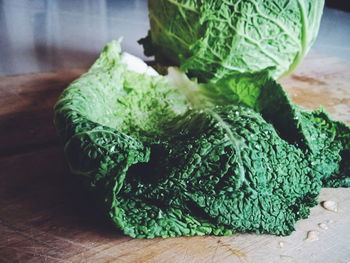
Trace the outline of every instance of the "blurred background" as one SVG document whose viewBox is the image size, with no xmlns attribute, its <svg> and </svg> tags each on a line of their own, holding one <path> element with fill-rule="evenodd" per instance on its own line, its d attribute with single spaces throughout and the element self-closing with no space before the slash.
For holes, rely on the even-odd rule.
<svg viewBox="0 0 350 263">
<path fill-rule="evenodd" d="M 339 0 L 326 0 L 326 5 L 329 7 L 336 8 L 342 10 L 350 11 L 350 6 L 348 2 L 349 1 Z"/>
<path fill-rule="evenodd" d="M 22 73 L 56 71 L 63 69 L 80 68 L 86 68 L 93 62 L 105 44 L 109 41 L 124 36 L 123 49 L 144 59 L 142 48 L 136 41 L 145 36 L 149 27 L 147 13 L 147 0 L 0 0 L 0 75 L 18 74 Z M 318 38 L 312 50 L 338 57 L 350 61 L 350 17 L 349 8 L 346 1 L 329 0 L 325 9 Z"/>
</svg>

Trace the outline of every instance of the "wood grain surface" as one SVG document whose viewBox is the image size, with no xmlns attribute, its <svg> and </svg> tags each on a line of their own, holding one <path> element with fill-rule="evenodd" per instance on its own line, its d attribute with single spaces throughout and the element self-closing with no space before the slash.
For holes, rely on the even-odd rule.
<svg viewBox="0 0 350 263">
<path fill-rule="evenodd" d="M 283 237 L 249 234 L 236 234 L 229 237 L 216 237 L 212 236 L 143 240 L 126 237 L 104 221 L 89 203 L 89 198 L 80 187 L 70 180 L 70 175 L 64 160 L 62 147 L 55 133 L 52 122 L 52 108 L 59 95 L 68 83 L 80 75 L 84 70 L 72 70 L 68 72 L 46 73 L 1 77 L 0 82 L 0 262 L 199 262 L 318 262 L 346 263 L 350 261 L 350 189 L 323 189 L 318 201 L 331 200 L 337 201 L 339 207 L 338 212 L 327 211 L 319 205 L 313 208 L 310 217 L 297 223 L 296 230 L 291 236 Z M 334 118 L 350 123 L 350 64 L 338 59 L 318 54 L 310 54 L 304 62 L 293 75 L 281 81 L 295 102 L 308 108 L 315 109 L 322 105 L 329 111 Z M 305 240 L 309 230 L 318 231 L 319 240 L 311 242 Z M 329 229 L 319 228 L 318 223 L 325 223 Z"/>
</svg>

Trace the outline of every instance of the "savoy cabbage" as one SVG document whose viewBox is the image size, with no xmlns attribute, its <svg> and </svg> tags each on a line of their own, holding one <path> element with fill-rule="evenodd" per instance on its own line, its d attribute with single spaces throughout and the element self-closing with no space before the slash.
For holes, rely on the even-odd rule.
<svg viewBox="0 0 350 263">
<path fill-rule="evenodd" d="M 147 37 L 139 41 L 144 45 L 145 55 L 155 55 L 156 61 L 163 64 L 170 64 L 180 66 L 182 70 L 202 81 L 214 80 L 219 79 L 233 71 L 246 72 L 258 71 L 270 67 L 275 67 L 272 71 L 273 78 L 277 78 L 292 72 L 307 53 L 316 38 L 318 31 L 324 4 L 324 0 L 234 0 L 230 1 L 220 0 L 149 0 L 149 14 L 151 29 Z"/>
<path fill-rule="evenodd" d="M 323 110 L 310 112 L 293 105 L 282 88 L 269 74 L 269 69 L 253 73 L 232 72 L 217 80 L 215 84 L 197 84 L 173 69 L 168 76 L 158 76 L 145 65 L 130 67 L 126 54 L 121 53 L 120 44 L 114 41 L 107 45 L 90 70 L 72 83 L 62 94 L 55 107 L 55 126 L 65 145 L 64 149 L 70 169 L 85 185 L 108 214 L 112 222 L 124 233 L 132 237 L 145 238 L 199 235 L 229 235 L 235 232 L 269 233 L 279 235 L 290 235 L 296 221 L 309 215 L 310 207 L 314 206 L 322 186 L 350 186 L 349 162 L 350 144 L 350 129 L 344 123 L 333 121 Z"/>
</svg>

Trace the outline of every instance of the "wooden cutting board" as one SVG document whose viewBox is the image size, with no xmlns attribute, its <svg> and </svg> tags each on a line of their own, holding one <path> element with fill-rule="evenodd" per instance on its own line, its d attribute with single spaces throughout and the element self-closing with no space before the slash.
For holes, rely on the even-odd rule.
<svg viewBox="0 0 350 263">
<path fill-rule="evenodd" d="M 212 236 L 143 240 L 134 239 L 124 236 L 107 224 L 91 209 L 84 193 L 75 190 L 77 186 L 71 184 L 67 167 L 64 161 L 62 148 L 55 134 L 52 123 L 52 106 L 66 85 L 81 74 L 84 70 L 72 70 L 68 72 L 48 73 L 0 77 L 0 262 L 188 262 L 318 262 L 350 262 L 350 189 L 323 189 L 318 201 L 331 200 L 337 201 L 339 207 L 338 212 L 327 211 L 319 205 L 313 209 L 310 217 L 297 223 L 296 230 L 291 236 L 283 237 L 249 234 L 236 234 L 229 237 L 216 237 Z M 292 76 L 281 80 L 295 102 L 311 109 L 315 109 L 322 105 L 329 111 L 334 118 L 350 123 L 350 64 L 339 59 L 311 53 L 304 62 Z M 319 240 L 311 242 L 304 240 L 311 229 L 318 232 Z M 324 222 L 329 229 L 322 229 L 317 225 Z"/>
</svg>

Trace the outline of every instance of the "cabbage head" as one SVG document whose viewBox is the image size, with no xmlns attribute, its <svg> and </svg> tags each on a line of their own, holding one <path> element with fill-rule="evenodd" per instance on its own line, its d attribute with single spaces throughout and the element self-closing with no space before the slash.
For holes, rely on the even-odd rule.
<svg viewBox="0 0 350 263">
<path fill-rule="evenodd" d="M 254 72 L 273 66 L 272 74 L 275 79 L 291 73 L 306 55 L 317 36 L 324 4 L 324 0 L 208 0 L 149 0 L 149 14 L 151 29 L 148 36 L 139 42 L 144 45 L 145 55 L 155 55 L 156 60 L 163 64 L 170 64 L 180 66 L 182 70 L 203 81 L 220 79 L 233 71 L 246 72 Z"/>
</svg>

